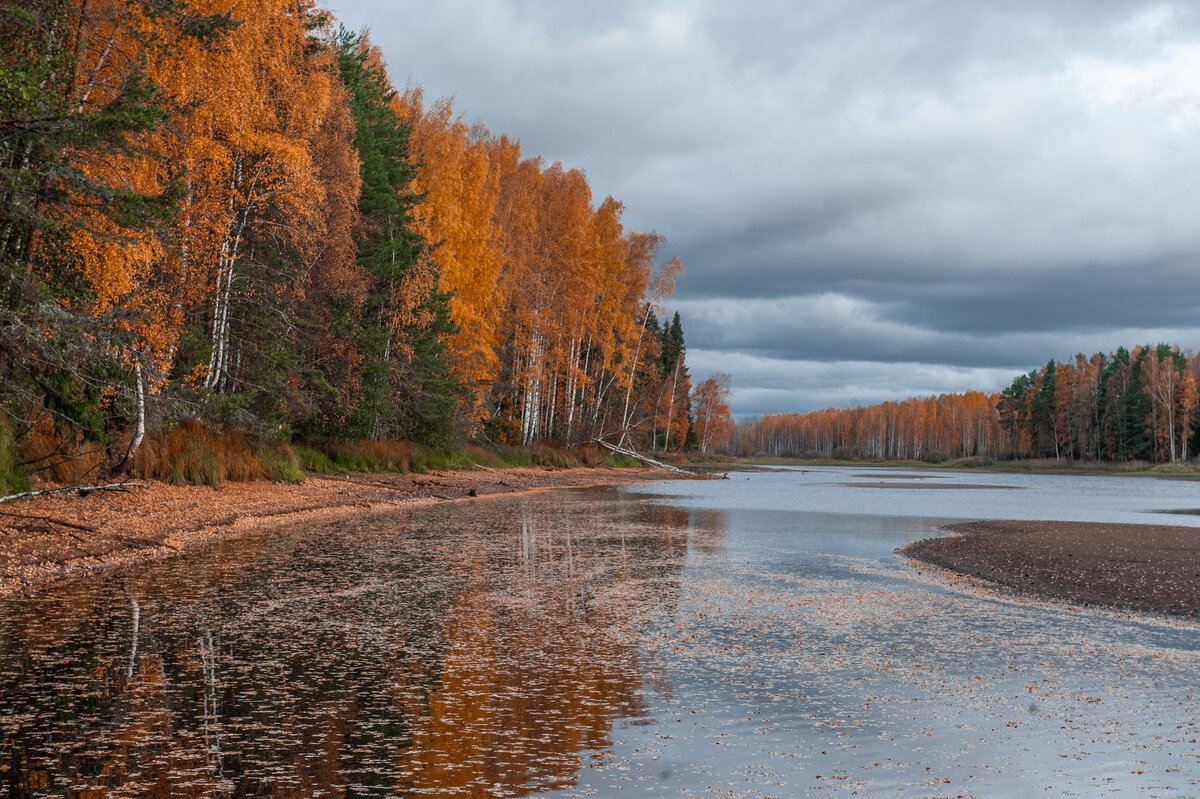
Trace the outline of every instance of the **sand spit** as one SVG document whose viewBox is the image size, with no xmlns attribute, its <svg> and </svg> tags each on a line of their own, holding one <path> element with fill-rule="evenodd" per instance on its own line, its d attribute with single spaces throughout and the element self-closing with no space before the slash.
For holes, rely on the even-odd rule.
<svg viewBox="0 0 1200 799">
<path fill-rule="evenodd" d="M 1178 526 L 1047 521 L 984 521 L 949 525 L 944 529 L 956 535 L 919 541 L 905 547 L 901 553 L 920 561 L 1008 587 L 1085 605 L 1096 604 L 1171 615 L 1200 616 L 1200 529 Z"/>
</svg>

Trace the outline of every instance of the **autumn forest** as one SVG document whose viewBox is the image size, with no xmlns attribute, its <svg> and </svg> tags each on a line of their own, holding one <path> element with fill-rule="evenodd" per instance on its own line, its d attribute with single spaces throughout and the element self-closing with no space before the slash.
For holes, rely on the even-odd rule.
<svg viewBox="0 0 1200 799">
<path fill-rule="evenodd" d="M 503 447 L 587 445 L 597 438 L 652 453 L 714 447 L 729 434 L 728 379 L 718 376 L 692 388 L 680 317 L 665 308 L 683 266 L 664 254 L 660 236 L 626 229 L 619 200 L 593 197 L 584 173 L 524 153 L 519 141 L 464 120 L 448 100 L 427 101 L 419 87 L 397 88 L 367 34 L 347 31 L 310 0 L 49 0 L 0 8 L 0 255 L 4 264 L 0 326 L 0 476 L 14 489 L 26 473 L 79 481 L 118 471 L 188 482 L 212 480 L 179 460 L 227 460 L 218 478 L 289 475 L 311 454 L 300 443 L 401 441 L 444 450 L 472 440 Z"/>
<path fill-rule="evenodd" d="M 741 454 L 918 460 L 1051 458 L 1064 461 L 1156 462 L 1169 463 L 1186 461 L 1200 452 L 1200 356 L 1163 344 L 1077 356 L 1069 362 L 1050 361 L 1038 369 L 1015 377 L 1007 389 L 990 395 L 976 390 L 845 409 L 833 409 L 801 414 L 772 414 L 740 423 L 733 444 Z"/>
<path fill-rule="evenodd" d="M 321 468 L 411 467 L 416 453 L 488 447 L 492 457 L 529 459 L 531 449 L 587 449 L 599 441 L 659 456 L 684 452 L 892 459 L 1047 458 L 1076 461 L 1186 461 L 1198 453 L 1200 359 L 1176 347 L 1156 344 L 1049 362 L 994 394 L 972 391 L 845 409 L 765 415 L 733 425 L 728 374 L 691 383 L 681 318 L 666 309 L 683 264 L 666 254 L 661 236 L 626 228 L 619 200 L 593 197 L 585 173 L 523 152 L 520 142 L 465 118 L 448 99 L 428 100 L 419 85 L 397 86 L 368 34 L 348 31 L 311 0 L 47 0 L 0 7 L 0 161 L 0 495 L 26 489 L 30 475 L 73 483 L 121 473 L 190 483 L 266 477 L 293 479 Z"/>
</svg>

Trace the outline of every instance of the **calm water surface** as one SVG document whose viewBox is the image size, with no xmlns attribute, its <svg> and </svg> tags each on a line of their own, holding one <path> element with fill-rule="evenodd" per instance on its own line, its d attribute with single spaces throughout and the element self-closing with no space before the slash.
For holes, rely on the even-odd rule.
<svg viewBox="0 0 1200 799">
<path fill-rule="evenodd" d="M 240 538 L 168 561 L 104 574 L 0 605 L 0 780 L 12 796 L 853 796 L 949 796 L 1108 795 L 1191 797 L 1200 794 L 1200 627 L 1195 624 L 1002 596 L 907 565 L 893 551 L 952 519 L 1020 518 L 1200 524 L 1200 517 L 1160 512 L 1200 507 L 1200 484 L 1145 478 L 946 474 L 919 483 L 962 488 L 913 490 L 898 472 L 834 469 L 734 475 L 732 480 L 554 492 L 427 507 Z"/>
</svg>

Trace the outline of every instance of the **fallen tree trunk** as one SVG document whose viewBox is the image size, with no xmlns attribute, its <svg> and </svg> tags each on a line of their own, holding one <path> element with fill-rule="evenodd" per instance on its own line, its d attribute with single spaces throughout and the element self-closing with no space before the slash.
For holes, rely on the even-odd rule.
<svg viewBox="0 0 1200 799">
<path fill-rule="evenodd" d="M 598 438 L 592 440 L 601 445 L 618 454 L 633 458 L 645 464 L 671 472 L 682 476 L 693 477 L 698 476 L 693 473 L 681 468 L 661 462 L 652 458 L 643 455 L 627 447 L 613 445 Z"/>
</svg>

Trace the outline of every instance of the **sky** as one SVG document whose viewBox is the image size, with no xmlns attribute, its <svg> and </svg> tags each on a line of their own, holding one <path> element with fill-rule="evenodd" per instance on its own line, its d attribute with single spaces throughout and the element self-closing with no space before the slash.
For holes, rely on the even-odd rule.
<svg viewBox="0 0 1200 799">
<path fill-rule="evenodd" d="M 1152 342 L 1200 348 L 1200 10 L 1193 2 L 1094 0 L 892 0 L 795 0 L 585 3 L 562 0 L 328 0 L 340 20 L 354 30 L 368 25 L 397 85 L 420 83 L 429 99 L 453 95 L 458 112 L 521 141 L 524 152 L 586 171 L 597 203 L 609 194 L 624 203 L 626 227 L 664 235 L 663 258 L 679 255 L 685 268 L 672 302 L 682 318 L 693 380 L 720 371 L 731 373 L 735 416 L 841 407 L 954 391 L 998 389 L 1046 360 Z"/>
</svg>

